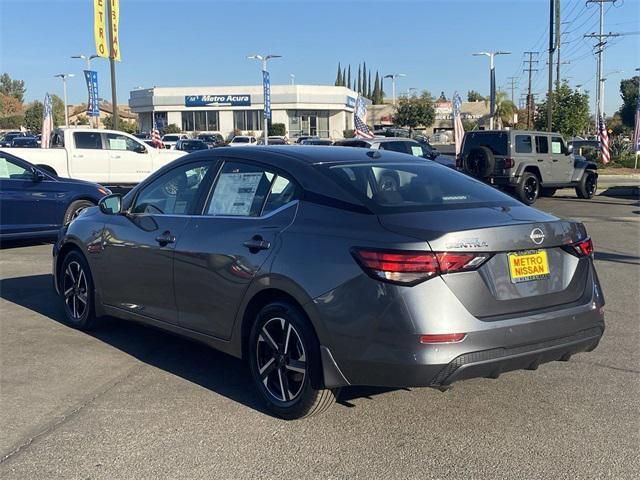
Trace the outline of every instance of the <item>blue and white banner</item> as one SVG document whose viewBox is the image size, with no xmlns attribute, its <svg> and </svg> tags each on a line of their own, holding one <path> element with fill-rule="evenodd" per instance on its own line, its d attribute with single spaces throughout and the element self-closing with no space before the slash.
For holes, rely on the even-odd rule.
<svg viewBox="0 0 640 480">
<path fill-rule="evenodd" d="M 263 70 L 263 84 L 264 106 L 264 118 L 270 120 L 271 118 L 271 110 L 270 87 L 270 79 L 269 72 Z"/>
<path fill-rule="evenodd" d="M 190 107 L 213 106 L 251 106 L 251 96 L 247 94 L 221 94 L 219 95 L 191 95 L 185 96 L 185 106 Z"/>
<path fill-rule="evenodd" d="M 99 103 L 98 82 L 97 71 L 85 70 L 84 69 L 84 73 L 87 86 L 88 92 L 87 115 L 95 117 L 99 116 Z"/>
</svg>

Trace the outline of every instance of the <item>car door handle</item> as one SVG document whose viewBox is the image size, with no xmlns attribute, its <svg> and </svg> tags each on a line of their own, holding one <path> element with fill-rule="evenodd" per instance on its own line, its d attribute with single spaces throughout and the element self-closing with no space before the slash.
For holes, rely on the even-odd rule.
<svg viewBox="0 0 640 480">
<path fill-rule="evenodd" d="M 265 250 L 269 249 L 271 245 L 269 241 L 264 240 L 261 236 L 255 235 L 252 239 L 244 242 L 243 245 L 247 248 L 253 253 L 256 253 L 261 250 Z"/>
<path fill-rule="evenodd" d="M 542 162 L 545 160 L 543 159 L 537 159 L 538 162 Z"/>
<path fill-rule="evenodd" d="M 72 156 L 75 158 L 84 158 L 84 155 L 78 154 Z"/>
<path fill-rule="evenodd" d="M 554 159 L 551 161 L 555 162 L 558 162 L 558 159 Z"/>
<path fill-rule="evenodd" d="M 156 237 L 156 241 L 158 242 L 160 246 L 165 246 L 169 244 L 172 244 L 176 242 L 176 237 L 172 235 L 170 231 L 164 231 L 161 236 Z"/>
<path fill-rule="evenodd" d="M 112 155 L 111 159 L 112 158 L 118 159 L 121 158 L 121 155 Z"/>
</svg>

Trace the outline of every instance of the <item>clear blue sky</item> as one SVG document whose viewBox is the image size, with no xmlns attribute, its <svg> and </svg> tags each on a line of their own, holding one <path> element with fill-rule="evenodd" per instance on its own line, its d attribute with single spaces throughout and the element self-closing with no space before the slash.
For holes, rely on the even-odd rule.
<svg viewBox="0 0 640 480">
<path fill-rule="evenodd" d="M 513 54 L 497 58 L 497 86 L 507 86 L 509 76 L 520 77 L 515 100 L 527 88 L 522 61 L 525 50 L 541 50 L 539 72 L 534 77 L 534 93 L 543 94 L 546 88 L 546 56 L 548 12 L 548 0 L 524 0 L 320 1 L 205 1 L 121 0 L 121 39 L 122 61 L 117 64 L 118 101 L 125 104 L 133 87 L 258 84 L 261 80 L 257 63 L 244 58 L 254 52 L 278 53 L 285 57 L 270 63 L 273 83 L 287 83 L 292 72 L 298 83 L 333 84 L 338 61 L 355 66 L 364 60 L 371 69 L 383 73 L 402 72 L 408 76 L 397 83 L 399 92 L 412 87 L 450 96 L 456 89 L 464 95 L 470 88 L 488 94 L 488 58 L 470 55 L 479 50 L 510 50 Z M 65 71 L 77 74 L 69 83 L 69 103 L 86 102 L 81 61 L 68 58 L 76 53 L 94 53 L 91 0 L 0 0 L 0 70 L 27 82 L 27 100 L 42 99 L 46 91 L 61 94 L 61 83 L 51 75 Z M 594 42 L 581 36 L 597 30 L 597 6 L 581 0 L 562 0 L 564 40 L 563 58 L 571 63 L 562 67 L 572 85 L 584 84 L 584 89 L 595 92 L 595 56 L 591 53 Z M 605 53 L 605 72 L 624 70 L 608 75 L 605 98 L 608 114 L 620 107 L 619 80 L 631 76 L 640 64 L 639 35 L 627 35 L 612 39 Z M 640 30 L 640 0 L 620 0 L 614 5 L 606 5 L 605 31 L 636 32 Z M 96 60 L 94 64 L 100 75 L 100 96 L 110 99 L 108 61 Z"/>
</svg>

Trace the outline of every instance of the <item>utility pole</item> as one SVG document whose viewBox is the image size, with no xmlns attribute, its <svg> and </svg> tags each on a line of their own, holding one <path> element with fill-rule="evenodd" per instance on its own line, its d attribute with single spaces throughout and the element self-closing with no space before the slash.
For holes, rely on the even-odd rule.
<svg viewBox="0 0 640 480">
<path fill-rule="evenodd" d="M 548 83 L 547 106 L 547 131 L 551 132 L 552 130 L 553 95 L 553 57 L 555 48 L 554 39 L 554 17 L 557 16 L 559 11 L 556 11 L 556 3 L 561 0 L 549 0 L 550 7 L 549 28 L 548 69 Z"/>
<path fill-rule="evenodd" d="M 517 81 L 518 77 L 508 77 L 509 82 L 510 80 L 511 86 L 510 84 L 511 94 L 511 100 L 515 105 L 515 97 L 516 79 Z"/>
<path fill-rule="evenodd" d="M 112 102 L 112 127 L 114 130 L 118 130 L 119 124 L 119 119 L 116 88 L 115 58 L 115 54 L 113 40 L 114 40 L 113 23 L 113 14 L 111 0 L 106 0 L 107 8 L 107 13 L 109 37 L 109 52 L 110 74 L 111 80 Z"/>
<path fill-rule="evenodd" d="M 599 33 L 597 34 L 593 33 L 584 35 L 584 38 L 598 38 L 598 43 L 596 44 L 597 52 L 597 66 L 595 118 L 595 130 L 598 131 L 598 120 L 601 113 L 604 117 L 604 100 L 602 90 L 603 63 L 604 61 L 603 54 L 607 38 L 619 36 L 619 34 L 614 33 L 604 34 L 604 3 L 614 3 L 618 0 L 587 0 L 587 4 L 592 3 L 597 3 L 599 6 Z"/>
<path fill-rule="evenodd" d="M 533 101 L 531 92 L 532 86 L 532 73 L 539 70 L 532 68 L 533 64 L 537 64 L 539 61 L 534 59 L 534 55 L 537 56 L 540 52 L 528 51 L 524 53 L 530 57 L 524 61 L 528 64 L 528 68 L 524 69 L 523 71 L 528 73 L 528 90 L 526 103 L 527 107 L 527 128 L 531 128 L 532 112 Z"/>
</svg>

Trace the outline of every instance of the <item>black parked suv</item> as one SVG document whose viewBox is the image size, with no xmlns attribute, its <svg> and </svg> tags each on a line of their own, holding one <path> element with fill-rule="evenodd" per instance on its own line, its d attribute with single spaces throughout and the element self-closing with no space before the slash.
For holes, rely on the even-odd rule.
<svg viewBox="0 0 640 480">
<path fill-rule="evenodd" d="M 578 198 L 589 199 L 593 197 L 597 188 L 597 165 L 581 157 L 573 155 L 572 148 L 567 146 L 560 134 L 547 132 L 509 130 L 511 131 L 481 131 L 467 132 L 464 138 L 461 153 L 457 160 L 458 168 L 468 174 L 496 186 L 512 191 L 519 200 L 528 205 L 533 204 L 540 195 L 552 196 L 558 188 L 574 187 Z"/>
</svg>

